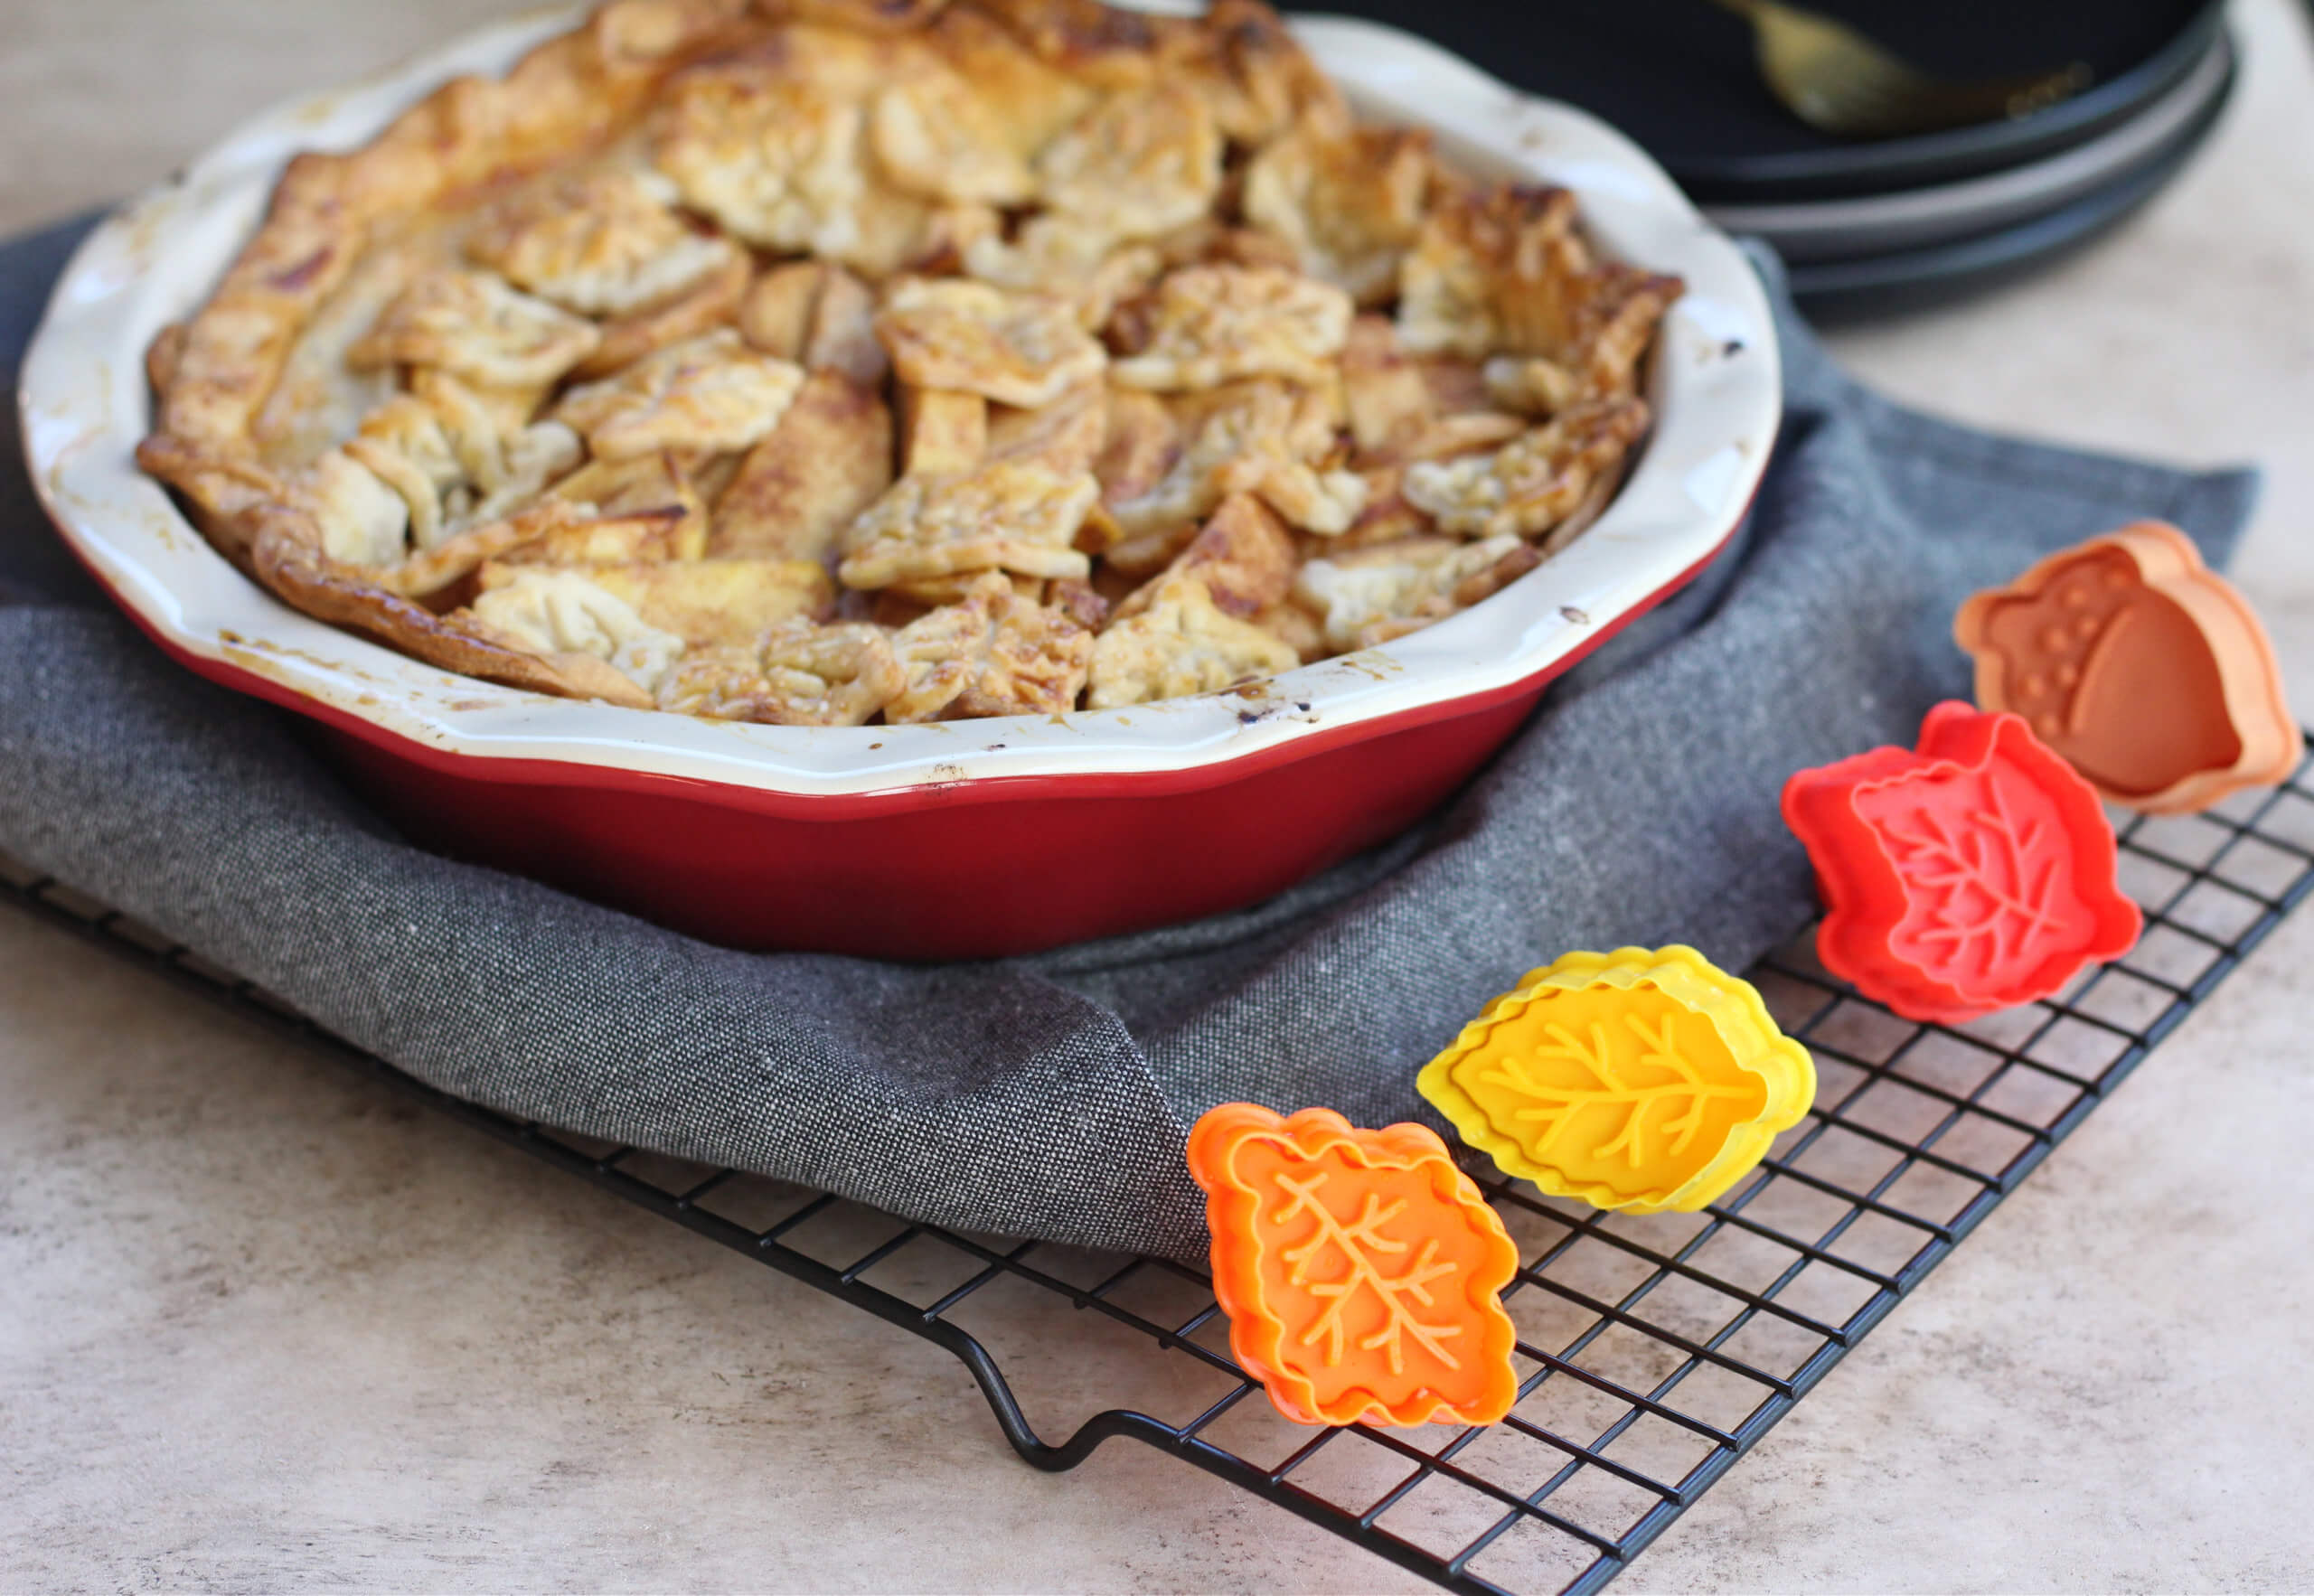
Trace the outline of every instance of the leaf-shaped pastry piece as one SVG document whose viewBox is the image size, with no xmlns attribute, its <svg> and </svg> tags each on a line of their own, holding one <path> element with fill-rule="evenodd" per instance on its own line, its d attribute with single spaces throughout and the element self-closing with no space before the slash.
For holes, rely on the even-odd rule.
<svg viewBox="0 0 2314 1596">
<path fill-rule="evenodd" d="M 1109 96 L 1043 147 L 1036 160 L 1042 199 L 1053 210 L 1086 223 L 1119 240 L 1154 237 L 1194 221 L 1208 210 L 1223 181 L 1224 140 L 1205 103 L 1185 84 L 1162 82 Z"/>
<path fill-rule="evenodd" d="M 724 327 L 662 350 L 609 378 L 569 389 L 558 403 L 553 417 L 582 433 L 596 458 L 614 460 L 670 449 L 725 452 L 748 448 L 773 431 L 804 384 L 804 372 L 792 362 L 767 356 L 746 345 L 737 330 Z"/>
<path fill-rule="evenodd" d="M 1931 709 L 1915 751 L 1885 747 L 1792 777 L 1782 797 L 1785 820 L 1809 850 L 1828 913 L 1818 933 L 1818 952 L 1827 968 L 1906 1018 L 1947 1023 L 2052 995 L 2089 963 L 2118 956 L 2136 943 L 2141 916 L 2117 887 L 2115 837 L 2092 788 L 2014 715 L 1985 713 L 1952 701 Z"/>
<path fill-rule="evenodd" d="M 2006 587 L 1972 595 L 1955 617 L 1955 638 L 1976 662 L 1976 697 L 1981 709 L 2015 712 L 2109 800 L 2152 813 L 2204 810 L 2241 787 L 2279 783 L 2293 769 L 2301 749 L 2271 643 L 2251 606 L 2231 585 L 2206 568 L 2191 539 L 2163 522 L 2140 522 L 2051 555 Z"/>
<path fill-rule="evenodd" d="M 1514 1176 L 1533 1180 L 1547 1193 L 1635 1213 L 1698 1209 L 1727 1190 L 1759 1161 L 1777 1132 L 1797 1122 L 1812 1101 L 1816 1078 L 1807 1050 L 1782 1035 L 1753 987 L 1715 968 L 1690 947 L 1568 953 L 1498 999 L 1419 1075 L 1417 1089 L 1453 1122 L 1462 1137 Z"/>
<path fill-rule="evenodd" d="M 1189 1169 L 1207 1193 L 1216 1298 L 1230 1320 L 1232 1353 L 1287 1418 L 1307 1424 L 1493 1423 L 1510 1409 L 1519 1385 L 1510 1358 L 1515 1335 L 1499 1296 L 1517 1270 L 1517 1252 L 1494 1213 L 1434 1132 L 1412 1123 L 1362 1131 L 1331 1111 L 1313 1107 L 1285 1117 L 1250 1103 L 1226 1103 L 1200 1117 L 1188 1141 Z"/>
<path fill-rule="evenodd" d="M 1115 380 L 1128 386 L 1162 391 L 1202 390 L 1246 377 L 1278 376 L 1317 389 L 1332 380 L 1332 362 L 1346 343 L 1354 306 L 1349 295 L 1337 288 L 1274 268 L 1195 266 L 1174 272 L 1159 283 L 1152 298 L 1151 338 L 1142 351 L 1113 364 Z"/>
<path fill-rule="evenodd" d="M 907 678 L 902 688 L 884 705 L 888 724 L 1027 714 L 1054 715 L 1071 708 L 1084 689 L 1094 647 L 1094 637 L 1068 614 L 1021 596 L 1004 574 L 987 571 L 974 578 L 955 600 L 939 606 L 896 632 L 890 641 Z"/>
<path fill-rule="evenodd" d="M 744 256 L 730 240 L 700 233 L 685 224 L 654 174 L 615 168 L 564 174 L 523 187 L 487 208 L 464 246 L 469 258 L 501 274 L 517 288 L 583 316 L 626 315 L 664 302 Z"/>
<path fill-rule="evenodd" d="M 906 684 L 906 672 L 882 629 L 861 623 L 824 624 L 800 615 L 768 628 L 748 643 L 690 647 L 656 685 L 659 707 L 709 718 L 781 725 L 853 726 L 862 724 L 898 695 Z"/>
<path fill-rule="evenodd" d="M 995 402 L 1032 408 L 1053 403 L 1076 384 L 1097 377 L 1106 363 L 1105 351 L 1079 324 L 1070 305 L 1059 298 L 1006 290 L 968 280 L 917 278 L 904 281 L 889 291 L 874 326 L 902 380 L 923 388 L 978 393 Z"/>
<path fill-rule="evenodd" d="M 397 364 L 432 368 L 484 388 L 521 389 L 552 383 L 589 354 L 600 340 L 599 331 L 588 320 L 517 289 L 490 272 L 445 268 L 421 274 L 386 308 L 371 332 L 347 346 L 346 363 L 356 371 Z"/>
<path fill-rule="evenodd" d="M 1209 587 L 1193 576 L 1152 581 L 1153 594 L 1142 607 L 1104 630 L 1093 648 L 1088 678 L 1088 708 L 1111 709 L 1199 693 L 1221 691 L 1238 682 L 1293 669 L 1301 662 L 1295 650 L 1262 626 L 1220 609 Z"/>
<path fill-rule="evenodd" d="M 1432 174 L 1431 138 L 1425 131 L 1386 128 L 1339 129 L 1320 121 L 1305 125 L 1270 143 L 1252 160 L 1246 174 L 1243 207 L 1248 221 L 1289 240 L 1303 270 L 1350 292 L 1360 304 L 1382 304 L 1395 296 L 1399 260 L 1419 233 Z"/>
</svg>

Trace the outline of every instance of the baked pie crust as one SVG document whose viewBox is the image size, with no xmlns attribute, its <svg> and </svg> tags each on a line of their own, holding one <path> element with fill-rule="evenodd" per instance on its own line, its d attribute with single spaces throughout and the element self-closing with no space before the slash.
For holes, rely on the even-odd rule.
<svg viewBox="0 0 2314 1596">
<path fill-rule="evenodd" d="M 228 558 L 287 603 L 448 670 L 523 689 L 728 719 L 831 727 L 1108 708 L 1227 689 L 1329 653 L 1376 645 L 1482 600 L 1577 535 L 1610 500 L 1649 424 L 1641 367 L 1679 282 L 1596 257 L 1564 191 L 1477 183 L 1443 165 L 1422 132 L 1362 126 L 1266 7 L 1226 0 L 1194 20 L 1113 9 L 1092 0 L 614 0 L 497 79 L 449 82 L 355 152 L 299 155 L 282 175 L 265 221 L 204 307 L 152 345 L 156 422 L 138 454 Z"/>
</svg>

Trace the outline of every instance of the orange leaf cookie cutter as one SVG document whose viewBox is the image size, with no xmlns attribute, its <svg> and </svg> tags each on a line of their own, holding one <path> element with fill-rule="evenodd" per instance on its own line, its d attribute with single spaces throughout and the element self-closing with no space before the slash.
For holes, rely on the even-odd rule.
<svg viewBox="0 0 2314 1596">
<path fill-rule="evenodd" d="M 2055 994 L 2090 963 L 2119 956 L 2134 944 L 2141 928 L 2140 911 L 2118 889 L 2116 839 L 2093 789 L 2016 717 L 1946 701 L 1929 711 L 1915 751 L 1887 746 L 1792 776 L 1782 795 L 1784 819 L 1809 850 L 1827 913 L 1817 932 L 1818 954 L 1828 970 L 1905 1018 L 1949 1024 Z"/>
<path fill-rule="evenodd" d="M 1420 1073 L 1416 1087 L 1469 1141 L 1513 1176 L 1531 1180 L 1547 1193 L 1632 1213 L 1698 1210 L 1757 1165 L 1778 1132 L 1798 1122 L 1814 1099 L 1815 1074 L 1808 1050 L 1782 1034 L 1752 985 L 1715 967 L 1692 947 L 1568 953 L 1497 999 Z"/>
<path fill-rule="evenodd" d="M 1513 1328 L 1499 1299 L 1518 1269 L 1518 1253 L 1496 1215 L 1435 1133 L 1414 1123 L 1362 1131 L 1331 1110 L 1308 1107 L 1286 1118 L 1251 1103 L 1224 1103 L 1200 1117 L 1188 1140 L 1189 1170 L 1207 1193 L 1214 1291 L 1230 1323 L 1231 1352 L 1287 1418 L 1304 1424 L 1495 1423 L 1518 1397 Z"/>
<path fill-rule="evenodd" d="M 2105 798 L 2131 808 L 2161 814 L 2203 810 L 2242 787 L 2275 784 L 2287 778 L 2302 751 L 2270 639 L 2245 598 L 2206 566 L 2191 540 L 2173 526 L 2146 521 L 2085 541 L 2045 559 L 2006 587 L 1977 593 L 1958 610 L 1953 635 L 1975 663 L 1975 696 L 1980 709 L 2018 713 Z"/>
</svg>

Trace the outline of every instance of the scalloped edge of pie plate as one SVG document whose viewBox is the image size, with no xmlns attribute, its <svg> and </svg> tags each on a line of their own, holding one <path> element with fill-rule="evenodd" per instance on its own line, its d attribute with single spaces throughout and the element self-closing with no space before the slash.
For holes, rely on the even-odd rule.
<svg viewBox="0 0 2314 1596">
<path fill-rule="evenodd" d="M 220 557 L 133 458 L 151 416 L 143 353 L 155 332 L 195 309 L 253 230 L 285 161 L 299 149 L 356 147 L 425 92 L 458 72 L 494 73 L 586 13 L 575 6 L 522 16 L 351 87 L 293 102 L 257 117 L 177 176 L 111 216 L 83 242 L 59 281 L 26 361 L 19 398 L 32 481 L 75 553 L 155 642 L 200 673 L 306 713 L 402 758 L 494 781 L 675 785 L 711 801 L 795 813 L 861 812 L 861 804 L 812 802 L 847 795 L 897 810 L 1054 785 L 1050 778 L 1168 773 L 1163 789 L 1206 786 L 1407 722 L 1475 709 L 1555 673 L 1704 565 L 1738 526 L 1767 463 L 1781 418 L 1780 356 L 1767 297 L 1746 261 L 1635 145 L 1585 113 L 1517 92 L 1447 52 L 1390 27 L 1340 17 L 1295 17 L 1294 33 L 1365 116 L 1433 127 L 1445 156 L 1471 167 L 1573 189 L 1591 230 L 1613 255 L 1686 278 L 1689 289 L 1666 320 L 1649 380 L 1657 427 L 1617 500 L 1585 534 L 1498 596 L 1392 644 L 1309 665 L 1250 689 L 1120 709 L 899 727 L 795 728 L 729 723 L 541 696 L 449 674 L 287 607 Z"/>
</svg>

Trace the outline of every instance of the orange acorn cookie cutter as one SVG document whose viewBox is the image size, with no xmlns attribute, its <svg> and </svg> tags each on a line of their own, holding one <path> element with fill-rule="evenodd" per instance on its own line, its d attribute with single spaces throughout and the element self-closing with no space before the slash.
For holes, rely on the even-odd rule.
<svg viewBox="0 0 2314 1596">
<path fill-rule="evenodd" d="M 2286 780 L 2302 750 L 2270 640 L 2247 600 L 2223 577 L 2206 568 L 2191 540 L 2173 526 L 2146 521 L 2085 541 L 2045 559 L 2008 586 L 1972 595 L 1957 612 L 1953 635 L 1975 664 L 1975 696 L 1981 709 L 2017 713 L 2106 799 L 2146 812 L 2168 813 L 2204 810 L 2238 789 Z"/>
<path fill-rule="evenodd" d="M 2118 887 L 2116 839 L 2091 786 L 2013 715 L 1980 712 L 1955 701 L 1931 709 L 1914 751 L 1887 746 L 1792 776 L 1782 797 L 1783 817 L 1809 851 L 1827 912 L 1817 931 L 1818 953 L 1827 969 L 1907 1019 L 1953 1023 L 2054 994 L 2090 963 L 2119 956 L 2137 942 L 2142 916 Z"/>
<path fill-rule="evenodd" d="M 1778 1132 L 1798 1122 L 1814 1099 L 1815 1074 L 1808 1050 L 1782 1034 L 1753 986 L 1714 967 L 1691 947 L 1567 953 L 1496 1000 L 1419 1074 L 1417 1088 L 1469 1141 L 1512 1176 L 1531 1179 L 1545 1192 L 1628 1212 L 1693 1211 L 1719 1197 L 1758 1163 Z"/>
<path fill-rule="evenodd" d="M 1287 1418 L 1304 1424 L 1495 1423 L 1518 1397 L 1513 1328 L 1499 1299 L 1518 1269 L 1518 1253 L 1496 1215 L 1435 1133 L 1414 1123 L 1363 1131 L 1332 1111 L 1311 1107 L 1286 1117 L 1250 1103 L 1224 1103 L 1200 1117 L 1188 1140 L 1189 1170 L 1207 1193 L 1216 1300 L 1229 1319 L 1231 1352 Z"/>
</svg>

